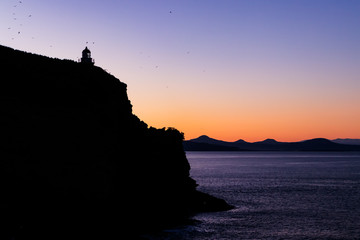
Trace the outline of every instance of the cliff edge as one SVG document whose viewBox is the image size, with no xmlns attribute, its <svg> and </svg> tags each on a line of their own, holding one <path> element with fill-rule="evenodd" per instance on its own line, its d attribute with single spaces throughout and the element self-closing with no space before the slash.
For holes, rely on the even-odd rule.
<svg viewBox="0 0 360 240">
<path fill-rule="evenodd" d="M 1 65 L 0 98 L 1 115 L 0 122 L 0 189 L 2 197 L 0 201 L 0 218 L 7 223 L 1 226 L 1 239 L 87 239 L 92 238 L 105 239 L 110 236 L 120 237 L 130 233 L 135 235 L 176 222 L 195 212 L 226 210 L 231 208 L 225 201 L 200 192 L 196 190 L 197 183 L 189 176 L 190 167 L 183 148 L 183 134 L 172 128 L 156 129 L 148 126 L 132 113 L 132 106 L 127 96 L 126 85 L 99 67 L 78 63 L 68 60 L 60 60 L 24 52 L 0 46 Z"/>
</svg>

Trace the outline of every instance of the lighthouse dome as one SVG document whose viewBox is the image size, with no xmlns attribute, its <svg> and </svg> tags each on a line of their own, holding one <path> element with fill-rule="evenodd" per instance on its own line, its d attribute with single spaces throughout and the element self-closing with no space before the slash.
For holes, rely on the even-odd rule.
<svg viewBox="0 0 360 240">
<path fill-rule="evenodd" d="M 87 47 L 81 52 L 84 53 L 91 53 L 91 52 Z"/>
</svg>

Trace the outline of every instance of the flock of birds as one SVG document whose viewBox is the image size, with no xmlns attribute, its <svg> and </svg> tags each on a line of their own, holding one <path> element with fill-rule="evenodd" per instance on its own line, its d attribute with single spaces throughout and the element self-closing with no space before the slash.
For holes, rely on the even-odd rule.
<svg viewBox="0 0 360 240">
<path fill-rule="evenodd" d="M 18 0 L 14 1 L 12 16 L 13 23 L 12 26 L 7 27 L 9 31 L 13 31 L 11 38 L 13 40 L 20 37 L 22 33 L 22 27 L 27 24 L 29 24 L 29 22 L 32 18 L 34 14 L 28 13 L 24 13 L 24 11 L 19 10 L 24 6 L 23 1 L 19 1 Z M 85 41 L 87 47 L 90 44 L 94 45 L 95 44 L 94 40 L 93 42 Z M 173 14 L 173 10 L 171 10 L 167 13 L 172 14 Z M 53 44 L 50 44 L 48 47 L 53 48 Z M 155 69 L 157 69 L 160 67 L 156 64 Z M 35 39 L 34 35 L 33 37 L 32 35 L 31 39 Z M 187 54 L 191 53 L 188 50 Z"/>
<path fill-rule="evenodd" d="M 24 24 L 24 22 L 19 23 L 20 18 L 21 19 L 24 20 L 24 17 L 29 20 L 34 16 L 31 14 L 24 14 L 26 15 L 25 17 L 23 13 L 21 16 L 19 13 L 18 9 L 23 6 L 23 1 L 16 1 L 15 3 L 14 1 L 13 10 L 14 8 L 12 15 L 13 25 L 8 27 L 9 32 L 10 31 L 13 31 L 14 33 L 11 38 L 13 40 L 14 40 L 20 36 L 21 33 L 22 35 L 22 28 Z M 174 12 L 170 10 L 168 14 L 172 14 Z M 32 35 L 31 39 L 35 39 L 34 35 L 33 37 Z M 90 44 L 89 43 L 87 40 L 86 45 Z M 49 45 L 49 47 L 53 47 L 53 45 Z M 93 46 L 95 43 L 96 42 L 92 42 Z"/>
<path fill-rule="evenodd" d="M 13 18 L 13 21 L 18 21 L 20 16 L 19 15 L 17 9 L 21 6 L 23 2 L 21 1 L 19 1 L 13 6 L 14 10 L 12 14 Z M 22 34 L 21 33 L 21 29 L 19 28 L 23 26 L 23 23 L 18 24 L 15 22 L 13 26 L 9 26 L 8 29 L 8 30 L 15 29 L 15 33 L 18 35 Z M 32 16 L 32 14 L 28 14 L 27 17 L 27 18 L 31 18 Z M 14 38 L 16 37 L 12 37 L 12 40 L 16 39 Z M 32 37 L 33 39 L 35 38 L 33 37 Z M 23 17 L 22 15 L 21 17 Z"/>
<path fill-rule="evenodd" d="M 16 1 L 13 6 L 12 17 L 13 24 L 7 28 L 9 31 L 13 31 L 13 33 L 11 36 L 11 40 L 15 40 L 21 36 L 23 30 L 22 27 L 30 22 L 27 22 L 34 16 L 30 13 L 24 14 L 22 10 L 21 12 L 20 10 L 23 6 L 23 1 Z M 53 46 L 54 45 L 50 44 L 49 47 L 52 48 Z M 33 37 L 32 35 L 31 39 L 35 39 L 34 35 Z M 89 42 L 86 42 L 86 44 L 89 44 Z M 95 42 L 92 42 L 92 44 L 95 44 Z M 25 19 L 25 23 L 24 21 Z"/>
</svg>

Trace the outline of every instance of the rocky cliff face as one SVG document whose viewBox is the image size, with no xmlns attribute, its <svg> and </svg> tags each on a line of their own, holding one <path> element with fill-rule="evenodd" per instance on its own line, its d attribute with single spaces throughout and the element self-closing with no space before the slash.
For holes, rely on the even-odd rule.
<svg viewBox="0 0 360 240">
<path fill-rule="evenodd" d="M 101 237 L 113 235 L 136 234 L 179 220 L 193 211 L 224 210 L 230 208 L 224 201 L 196 191 L 196 182 L 188 176 L 190 168 L 182 146 L 183 135 L 175 129 L 156 129 L 148 126 L 132 113 L 132 107 L 126 92 L 126 85 L 100 68 L 65 60 L 55 59 L 23 52 L 0 46 L 1 59 L 0 102 L 1 111 L 0 126 L 1 135 L 0 140 L 0 190 L 3 196 L 0 201 L 1 218 L 8 223 L 2 227 L 4 237 L 19 239 L 28 239 L 35 236 L 39 239 Z"/>
</svg>

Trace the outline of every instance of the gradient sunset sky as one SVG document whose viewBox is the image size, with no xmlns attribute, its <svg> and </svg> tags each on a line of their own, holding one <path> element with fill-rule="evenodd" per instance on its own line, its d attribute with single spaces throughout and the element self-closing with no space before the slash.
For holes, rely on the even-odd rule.
<svg viewBox="0 0 360 240">
<path fill-rule="evenodd" d="M 336 138 L 360 138 L 360 0 L 136 0 L 0 0 L 0 44 L 25 51 L 62 59 L 78 60 L 83 49 L 88 46 L 97 65 L 105 69 L 128 85 L 128 93 L 135 114 L 146 123 L 157 128 L 174 127 L 185 133 L 185 138 L 190 139 L 205 134 L 214 138 L 230 141 L 241 139 L 252 142 L 272 138 L 281 141 L 298 141 L 315 137 Z"/>
</svg>

